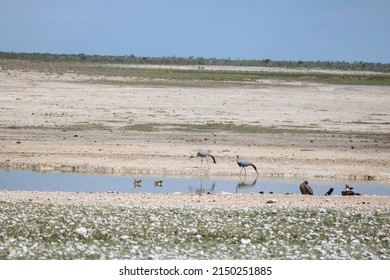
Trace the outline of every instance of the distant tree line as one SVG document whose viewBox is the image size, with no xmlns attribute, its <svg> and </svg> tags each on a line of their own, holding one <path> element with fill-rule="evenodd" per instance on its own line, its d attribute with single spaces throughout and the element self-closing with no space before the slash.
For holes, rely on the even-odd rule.
<svg viewBox="0 0 390 280">
<path fill-rule="evenodd" d="M 258 60 L 233 59 L 192 57 L 140 57 L 132 55 L 118 56 L 97 55 L 77 54 L 61 54 L 39 53 L 26 53 L 4 52 L 0 52 L 0 59 L 14 60 L 22 60 L 40 62 L 69 62 L 104 63 L 127 64 L 139 64 L 162 65 L 195 65 L 204 66 L 208 65 L 223 66 L 246 66 L 269 67 L 300 68 L 319 69 L 342 70 L 370 71 L 383 72 L 390 72 L 390 63 L 386 63 L 356 62 L 351 63 L 342 61 L 333 62 L 329 61 L 275 61 L 270 59 Z"/>
</svg>

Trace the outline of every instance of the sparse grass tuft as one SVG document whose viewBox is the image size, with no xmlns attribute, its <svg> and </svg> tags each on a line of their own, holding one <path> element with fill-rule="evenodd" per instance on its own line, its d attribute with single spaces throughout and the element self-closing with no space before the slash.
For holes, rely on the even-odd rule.
<svg viewBox="0 0 390 280">
<path fill-rule="evenodd" d="M 271 126 L 267 127 L 255 125 L 248 125 L 240 124 L 240 125 L 229 123 L 218 123 L 196 124 L 169 124 L 147 123 L 142 124 L 137 124 L 129 125 L 122 127 L 123 130 L 148 131 L 148 132 L 161 130 L 190 132 L 221 132 L 244 133 L 301 133 L 308 132 L 309 127 L 302 127 L 280 128 Z"/>
<path fill-rule="evenodd" d="M 143 124 L 134 124 L 125 126 L 121 128 L 122 130 L 131 131 L 139 131 L 150 132 L 158 130 L 159 127 L 161 127 L 161 125 L 153 123 L 145 123 Z"/>
</svg>

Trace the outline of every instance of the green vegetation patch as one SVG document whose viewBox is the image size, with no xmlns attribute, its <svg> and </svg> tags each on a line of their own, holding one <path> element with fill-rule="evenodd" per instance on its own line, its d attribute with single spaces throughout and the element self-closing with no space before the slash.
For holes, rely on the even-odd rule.
<svg viewBox="0 0 390 280">
<path fill-rule="evenodd" d="M 117 56 L 101 55 L 71 54 L 30 53 L 0 52 L 0 59 L 5 60 L 16 60 L 42 63 L 44 62 L 53 64 L 56 63 L 66 63 L 79 64 L 84 63 L 99 64 L 142 65 L 196 65 L 200 69 L 207 65 L 220 66 L 235 66 L 258 67 L 278 67 L 290 69 L 295 68 L 338 70 L 390 72 L 390 63 L 374 63 L 359 61 L 353 63 L 342 61 L 276 61 L 269 59 L 258 60 L 213 58 L 195 57 L 178 57 L 174 56 L 168 57 L 138 57 L 134 55 Z"/>
<path fill-rule="evenodd" d="M 142 124 L 134 124 L 125 126 L 120 129 L 132 131 L 144 131 L 149 132 L 162 130 L 169 131 L 197 132 L 221 132 L 244 133 L 301 133 L 308 132 L 310 127 L 306 127 L 300 126 L 301 127 L 284 128 L 272 127 L 274 126 L 267 127 L 255 125 L 251 125 L 226 123 L 217 123 L 195 124 L 169 124 L 147 123 Z"/>
<path fill-rule="evenodd" d="M 335 62 L 301 62 L 260 60 L 260 61 L 178 58 L 139 58 L 132 56 L 121 57 L 103 56 L 70 55 L 34 54 L 0 53 L 0 67 L 4 70 L 11 70 L 16 69 L 24 71 L 31 70 L 58 74 L 71 73 L 99 78 L 84 81 L 89 83 L 124 84 L 154 86 L 171 86 L 178 82 L 177 86 L 193 87 L 216 86 L 247 86 L 262 80 L 304 81 L 325 83 L 367 85 L 390 85 L 390 64 L 355 63 Z M 208 70 L 204 65 L 231 66 L 251 66 L 280 68 L 280 72 L 268 71 Z M 296 69 L 300 70 L 309 69 L 317 69 L 356 71 L 355 73 L 319 72 L 301 73 L 297 71 L 286 72 L 285 69 Z M 177 69 L 137 67 L 137 65 L 187 65 L 196 66 L 192 69 Z M 381 74 L 364 74 L 358 71 L 381 71 Z M 111 79 L 115 77 L 128 78 L 131 80 L 120 81 Z"/>
<path fill-rule="evenodd" d="M 241 124 L 239 125 L 235 124 L 223 123 L 208 123 L 206 124 L 200 124 L 176 125 L 174 129 L 180 131 L 187 131 L 192 132 L 203 131 L 207 131 L 211 132 L 216 131 L 221 131 L 237 133 L 287 133 L 292 132 L 296 133 L 301 132 L 306 132 L 308 131 L 301 128 L 299 129 L 291 128 L 293 129 L 287 128 L 280 128 L 273 126 L 266 127 L 262 126 Z"/>
<path fill-rule="evenodd" d="M 133 124 L 125 126 L 121 128 L 122 130 L 133 131 L 139 131 L 150 132 L 159 130 L 162 126 L 162 125 L 155 123 L 147 123 L 143 124 Z"/>
<path fill-rule="evenodd" d="M 92 123 L 85 122 L 81 123 L 77 123 L 68 125 L 59 126 L 57 126 L 54 128 L 65 130 L 77 131 L 90 130 L 111 130 L 111 127 L 104 125 L 100 123 Z"/>
<path fill-rule="evenodd" d="M 119 129 L 126 131 L 140 131 L 144 132 L 165 131 L 197 132 L 221 132 L 244 133 L 305 133 L 310 132 L 310 129 L 316 128 L 313 126 L 286 126 L 284 127 L 252 125 L 227 123 L 217 123 L 195 124 L 172 124 L 150 123 L 138 123 L 134 124 L 130 124 L 122 127 Z M 49 126 L 8 126 L 4 128 L 11 129 L 53 129 L 74 131 L 95 130 L 112 130 L 112 127 L 98 123 L 74 123 L 76 124 Z"/>
</svg>

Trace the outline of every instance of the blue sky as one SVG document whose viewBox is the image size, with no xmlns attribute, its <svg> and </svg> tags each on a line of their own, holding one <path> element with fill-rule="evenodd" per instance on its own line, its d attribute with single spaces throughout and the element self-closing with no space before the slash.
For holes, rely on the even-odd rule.
<svg viewBox="0 0 390 280">
<path fill-rule="evenodd" d="M 27 52 L 112 55 L 161 56 L 230 58 L 235 59 L 257 59 L 318 61 L 357 61 L 390 63 L 390 0 L 229 0 L 112 0 L 108 1 L 92 0 L 0 0 L 0 51 Z"/>
</svg>

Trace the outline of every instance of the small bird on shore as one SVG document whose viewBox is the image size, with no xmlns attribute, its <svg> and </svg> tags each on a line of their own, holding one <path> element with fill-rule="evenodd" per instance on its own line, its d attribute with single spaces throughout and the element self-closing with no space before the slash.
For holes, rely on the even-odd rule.
<svg viewBox="0 0 390 280">
<path fill-rule="evenodd" d="M 215 157 L 208 152 L 204 150 L 198 150 L 197 155 L 195 156 L 190 156 L 190 159 L 200 157 L 201 159 L 201 166 L 202 168 L 203 159 L 209 157 L 211 157 L 213 161 L 214 165 L 216 162 Z M 207 159 L 206 160 L 207 162 Z"/>
<path fill-rule="evenodd" d="M 352 191 L 353 190 L 349 190 L 347 191 L 343 191 L 341 192 L 342 196 L 356 196 L 354 195 L 359 196 L 362 194 Z"/>
<path fill-rule="evenodd" d="M 161 180 L 157 180 L 154 182 L 154 186 L 157 187 L 162 187 L 163 183 L 163 181 Z"/>
<path fill-rule="evenodd" d="M 328 196 L 332 194 L 334 190 L 334 188 L 330 188 L 325 194 L 325 196 Z"/>
<path fill-rule="evenodd" d="M 355 195 L 359 196 L 362 194 L 352 191 L 353 188 L 351 187 L 347 184 L 345 186 L 345 190 L 341 192 L 342 196 L 355 196 Z"/>
<path fill-rule="evenodd" d="M 137 187 L 141 187 L 142 185 L 142 180 L 138 180 L 134 179 L 134 187 L 136 188 Z"/>
<path fill-rule="evenodd" d="M 307 180 L 305 180 L 300 186 L 300 188 L 301 194 L 308 195 L 313 195 L 313 191 L 311 187 L 309 185 Z"/>
<path fill-rule="evenodd" d="M 246 167 L 251 166 L 253 167 L 256 172 L 257 175 L 258 173 L 256 166 L 252 163 L 246 160 L 241 160 L 239 159 L 239 155 L 237 155 L 237 163 L 240 168 L 241 166 L 241 170 L 239 174 L 239 175 L 241 174 L 243 169 L 244 169 L 245 173 L 246 176 Z"/>
<path fill-rule="evenodd" d="M 345 191 L 349 191 L 354 190 L 352 189 L 354 188 L 349 186 L 351 185 L 347 184 L 345 186 Z"/>
</svg>

